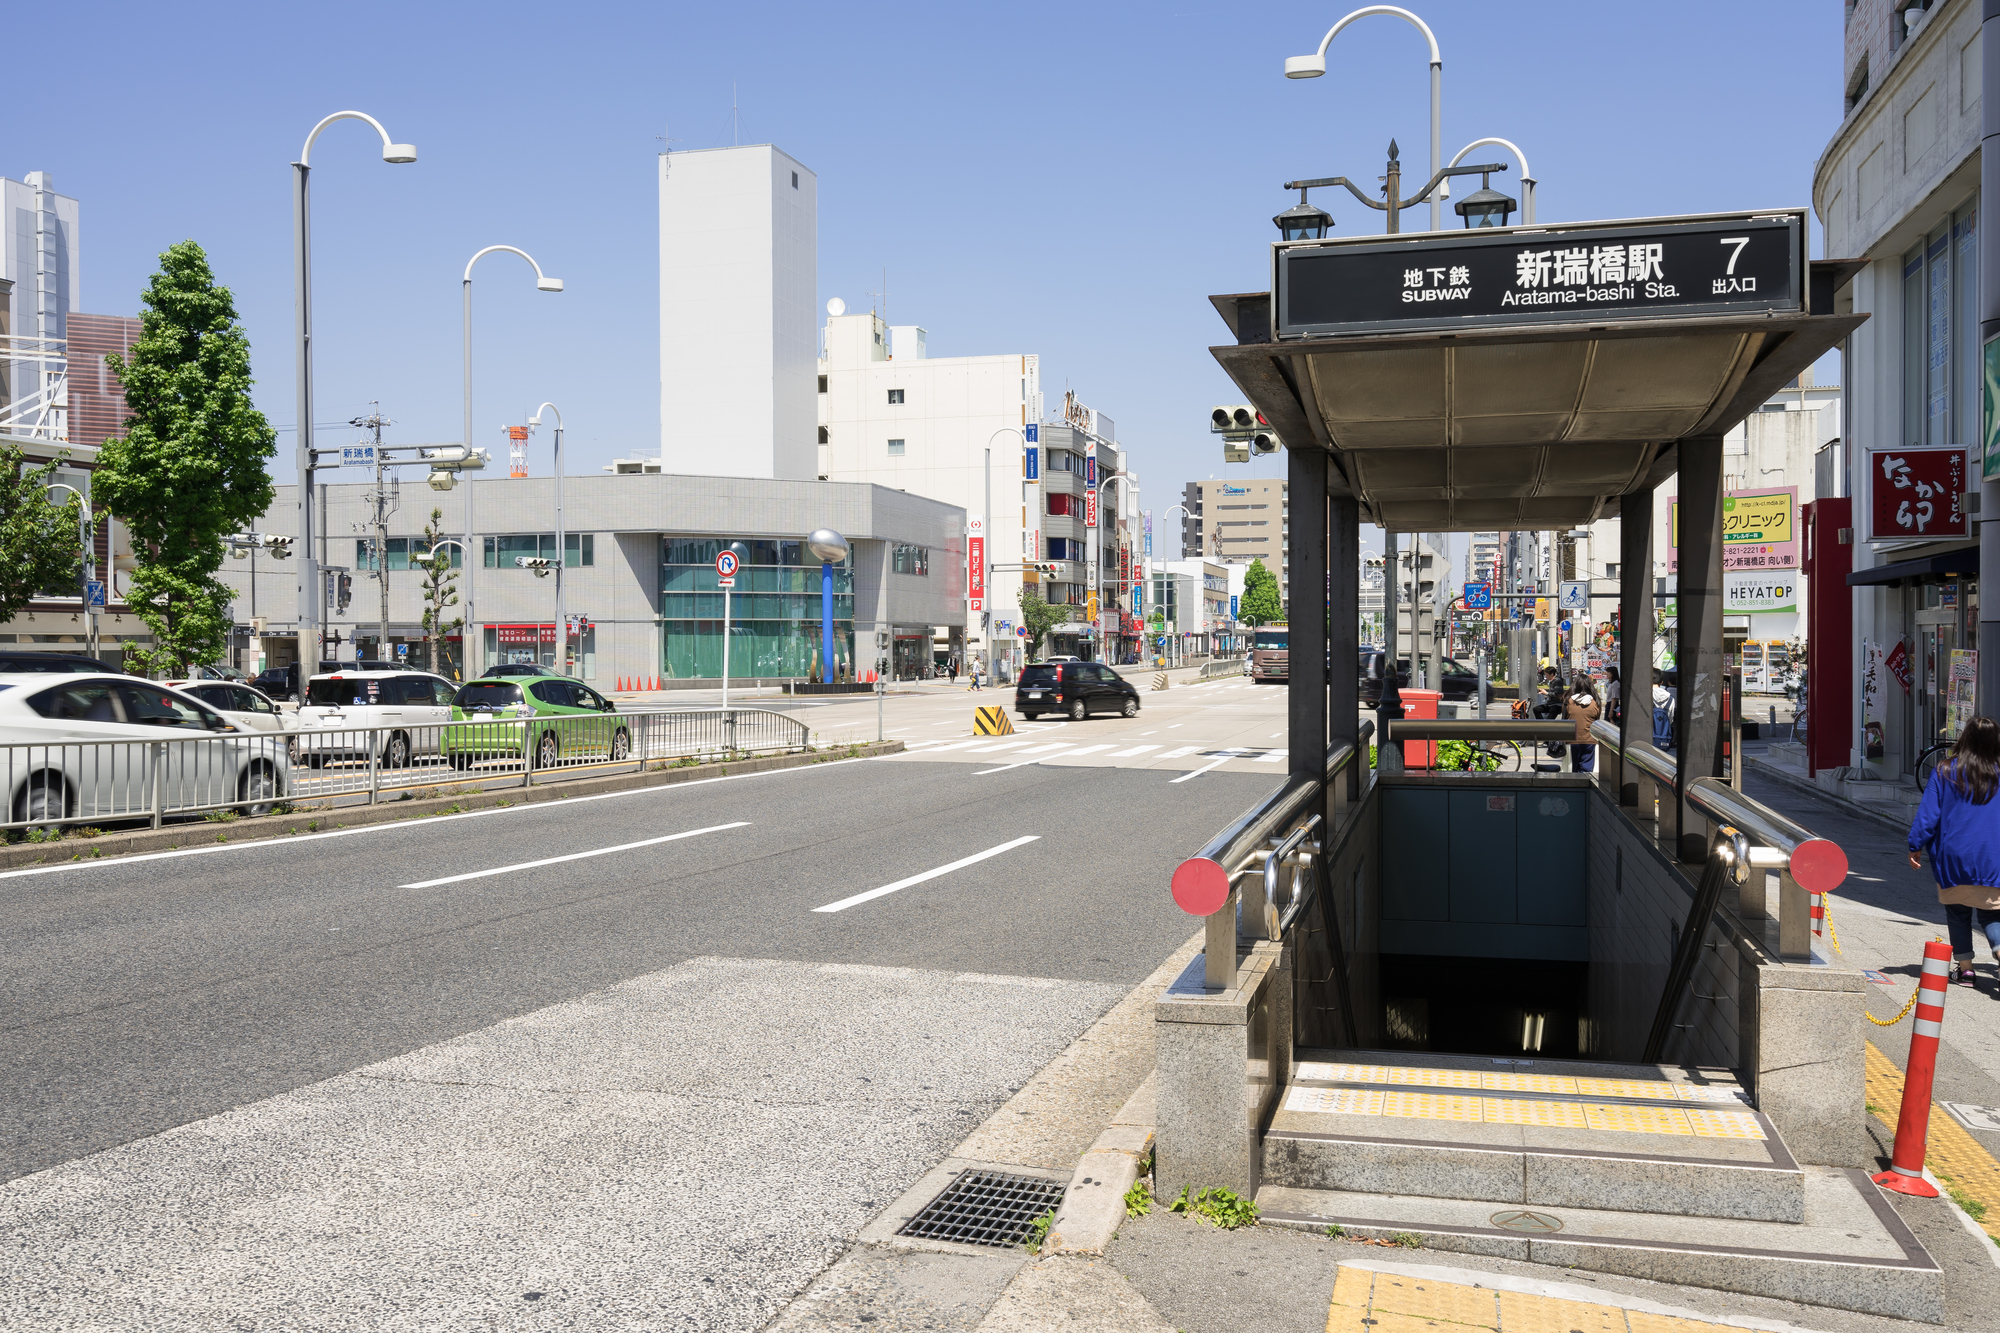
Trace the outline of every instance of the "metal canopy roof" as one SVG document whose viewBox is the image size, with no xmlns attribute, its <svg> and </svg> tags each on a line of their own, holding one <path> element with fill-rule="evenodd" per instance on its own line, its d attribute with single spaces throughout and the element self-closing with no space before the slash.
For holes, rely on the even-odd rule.
<svg viewBox="0 0 2000 1333">
<path fill-rule="evenodd" d="M 1397 530 L 1447 531 L 1562 527 L 1593 521 L 1615 495 L 1662 482 L 1676 470 L 1678 440 L 1730 430 L 1841 340 L 1868 316 L 1809 313 L 1700 315 L 1476 327 L 1273 340 L 1269 292 L 1210 297 L 1239 341 L 1210 351 L 1289 447 L 1317 447 L 1330 452 L 1329 487 L 1334 494 L 1358 497 L 1369 520 Z M 1834 286 L 1853 274 L 1847 261 L 1813 262 L 1808 309 L 1831 310 Z"/>
</svg>

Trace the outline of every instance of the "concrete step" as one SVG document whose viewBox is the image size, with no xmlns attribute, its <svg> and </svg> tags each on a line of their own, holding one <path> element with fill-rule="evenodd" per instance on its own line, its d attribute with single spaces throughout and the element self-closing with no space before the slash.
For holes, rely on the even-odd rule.
<svg viewBox="0 0 2000 1333">
<path fill-rule="evenodd" d="M 1771 1125 L 1728 1071 L 1572 1061 L 1508 1061 L 1389 1052 L 1343 1052 L 1340 1059 L 1302 1058 L 1264 1137 L 1262 1180 L 1293 1188 L 1420 1196 L 1541 1207 L 1592 1207 L 1668 1215 L 1797 1223 L 1804 1218 L 1804 1175 Z"/>
<path fill-rule="evenodd" d="M 1702 1287 L 1916 1321 L 1940 1323 L 1945 1319 L 1942 1271 L 1863 1171 L 1808 1166 L 1803 1172 L 1804 1220 L 1794 1223 L 1682 1217 L 1657 1213 L 1565 1207 L 1496 1207 L 1495 1203 L 1398 1194 L 1311 1189 L 1266 1182 L 1257 1195 L 1263 1222 L 1317 1231 L 1336 1225 L 1356 1236 L 1390 1241 L 1415 1236 L 1426 1249 L 1477 1254 Z"/>
</svg>

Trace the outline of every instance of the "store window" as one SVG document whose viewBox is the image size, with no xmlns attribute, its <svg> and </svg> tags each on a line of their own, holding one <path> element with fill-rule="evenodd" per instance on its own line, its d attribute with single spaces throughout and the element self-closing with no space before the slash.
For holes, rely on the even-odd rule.
<svg viewBox="0 0 2000 1333">
<path fill-rule="evenodd" d="M 1963 208 L 1903 257 L 1903 353 L 1902 436 L 1910 446 L 1961 444 L 1978 435 L 1979 423 L 1976 208 Z"/>
<path fill-rule="evenodd" d="M 929 549 L 916 545 L 897 543 L 892 550 L 892 572 L 912 575 L 927 576 L 929 572 Z"/>
<path fill-rule="evenodd" d="M 730 668 L 732 676 L 805 679 L 819 675 L 821 655 L 821 566 L 799 541 L 741 540 L 744 555 L 730 601 Z M 720 677 L 721 670 L 724 598 L 716 582 L 715 557 L 727 542 L 719 537 L 669 535 L 662 539 L 661 594 L 662 674 L 675 679 Z M 835 672 L 853 678 L 853 556 L 832 567 L 835 628 Z"/>
<path fill-rule="evenodd" d="M 1074 516 L 1077 510 L 1076 497 L 1060 493 L 1052 493 L 1047 498 L 1047 513 L 1056 516 Z"/>
<path fill-rule="evenodd" d="M 483 538 L 483 564 L 485 568 L 513 568 L 516 557 L 555 559 L 555 533 L 537 534 L 510 534 Z M 565 567 L 594 566 L 594 533 L 565 533 Z M 393 564 L 393 549 L 391 569 L 399 567 Z"/>
</svg>

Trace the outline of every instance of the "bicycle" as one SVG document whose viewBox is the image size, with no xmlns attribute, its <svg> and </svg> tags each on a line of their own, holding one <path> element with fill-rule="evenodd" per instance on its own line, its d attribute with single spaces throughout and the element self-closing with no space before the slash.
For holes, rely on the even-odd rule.
<svg viewBox="0 0 2000 1333">
<path fill-rule="evenodd" d="M 1523 753 L 1519 745 L 1511 739 L 1491 742 L 1440 742 L 1438 765 L 1439 771 L 1486 772 L 1522 772 Z M 1464 746 L 1462 753 L 1455 748 L 1447 753 L 1446 746 Z"/>
<path fill-rule="evenodd" d="M 1954 747 L 1955 742 L 1945 741 L 1934 745 L 1923 751 L 1917 759 L 1915 770 L 1919 792 L 1927 791 L 1931 777 L 1941 763 L 1945 761 Z"/>
</svg>

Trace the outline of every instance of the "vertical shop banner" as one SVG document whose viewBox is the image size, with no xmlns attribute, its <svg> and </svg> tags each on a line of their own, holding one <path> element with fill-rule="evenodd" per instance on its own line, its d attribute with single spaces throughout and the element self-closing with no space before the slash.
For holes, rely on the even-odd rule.
<svg viewBox="0 0 2000 1333">
<path fill-rule="evenodd" d="M 1098 526 L 1098 492 L 1094 489 L 1086 491 L 1085 500 L 1085 528 L 1094 528 Z"/>
<path fill-rule="evenodd" d="M 1884 757 L 1883 694 L 1884 656 L 1879 643 L 1864 640 L 1862 646 L 1863 760 L 1880 760 Z"/>
<path fill-rule="evenodd" d="M 1872 544 L 1971 536 L 1971 526 L 1962 501 L 1974 474 L 1971 451 L 1962 445 L 1936 447 L 1864 449 L 1862 455 L 1866 492 L 1863 540 Z"/>
<path fill-rule="evenodd" d="M 1143 513 L 1143 557 L 1149 561 L 1154 556 L 1153 529 L 1153 516 L 1152 511 L 1146 509 Z"/>
<path fill-rule="evenodd" d="M 1911 691 L 1913 676 L 1909 653 L 1905 640 L 1899 638 L 1898 642 L 1888 652 L 1883 661 L 1888 674 L 1895 678 L 1907 694 Z"/>
<path fill-rule="evenodd" d="M 977 612 L 984 611 L 986 551 L 983 516 L 974 516 L 968 520 L 968 577 L 967 584 L 971 610 Z"/>
<path fill-rule="evenodd" d="M 2000 337 L 1986 341 L 1982 349 L 1982 449 L 1983 459 L 1982 478 L 1988 480 L 2000 478 Z"/>
<path fill-rule="evenodd" d="M 1975 713 L 1974 704 L 1977 676 L 1978 650 L 1954 649 L 1950 652 L 1947 694 L 1947 727 L 1950 739 L 1956 740 Z"/>
</svg>

